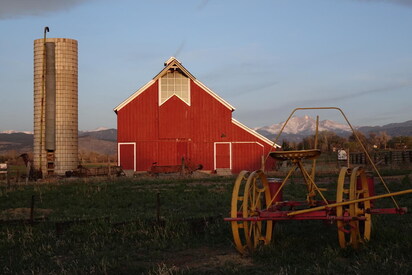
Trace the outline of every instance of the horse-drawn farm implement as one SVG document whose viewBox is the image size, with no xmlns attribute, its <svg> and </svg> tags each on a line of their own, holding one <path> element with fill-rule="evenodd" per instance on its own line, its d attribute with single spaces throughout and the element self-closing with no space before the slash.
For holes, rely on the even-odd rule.
<svg viewBox="0 0 412 275">
<path fill-rule="evenodd" d="M 327 198 L 325 188 L 320 188 L 315 179 L 316 158 L 322 153 L 317 147 L 317 130 L 315 138 L 315 148 L 308 150 L 286 151 L 271 151 L 266 158 L 271 157 L 278 161 L 289 161 L 292 165 L 283 181 L 275 183 L 269 181 L 264 171 L 260 170 L 251 172 L 243 171 L 239 174 L 235 182 L 232 194 L 230 218 L 225 218 L 226 221 L 230 221 L 235 245 L 238 251 L 243 254 L 251 252 L 260 244 L 269 244 L 272 238 L 273 228 L 276 222 L 280 221 L 301 220 L 324 220 L 336 223 L 339 243 L 342 248 L 349 246 L 356 248 L 362 243 L 371 240 L 372 214 L 405 214 L 407 209 L 399 206 L 394 196 L 412 193 L 412 189 L 395 192 L 391 192 L 352 126 L 341 109 L 334 107 L 323 107 L 319 108 L 297 108 L 292 112 L 274 141 L 274 147 L 288 122 L 295 112 L 299 110 L 322 110 L 327 109 L 338 110 L 342 115 L 352 130 L 353 134 L 366 155 L 375 173 L 386 190 L 386 194 L 374 195 L 364 167 L 342 167 L 337 179 L 336 194 L 334 198 Z M 301 201 L 283 201 L 281 194 L 291 176 L 296 170 L 300 171 L 307 188 L 306 199 Z M 387 197 L 392 200 L 394 208 L 374 208 L 373 201 Z M 303 162 L 312 160 L 311 169 Z"/>
</svg>

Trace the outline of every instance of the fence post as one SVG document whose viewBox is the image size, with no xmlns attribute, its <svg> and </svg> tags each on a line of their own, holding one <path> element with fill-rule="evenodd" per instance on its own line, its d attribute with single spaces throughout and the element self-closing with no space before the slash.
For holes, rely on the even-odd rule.
<svg viewBox="0 0 412 275">
<path fill-rule="evenodd" d="M 8 172 L 6 175 L 6 177 L 7 187 L 10 188 L 10 177 Z"/>
<path fill-rule="evenodd" d="M 30 216 L 30 224 L 33 224 L 34 222 L 34 207 L 35 195 L 32 195 L 31 197 L 31 201 Z"/>
<path fill-rule="evenodd" d="M 160 224 L 160 192 L 157 192 L 156 197 L 156 215 L 157 223 Z"/>
</svg>

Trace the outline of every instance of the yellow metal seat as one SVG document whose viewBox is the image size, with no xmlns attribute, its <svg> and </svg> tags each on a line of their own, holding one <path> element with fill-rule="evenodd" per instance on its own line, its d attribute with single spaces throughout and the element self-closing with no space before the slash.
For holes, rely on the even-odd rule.
<svg viewBox="0 0 412 275">
<path fill-rule="evenodd" d="M 281 161 L 290 160 L 294 161 L 298 161 L 304 159 L 314 159 L 318 157 L 321 153 L 322 152 L 318 149 L 312 149 L 308 150 L 304 150 L 284 151 L 278 151 L 270 152 L 270 156 L 275 159 Z"/>
</svg>

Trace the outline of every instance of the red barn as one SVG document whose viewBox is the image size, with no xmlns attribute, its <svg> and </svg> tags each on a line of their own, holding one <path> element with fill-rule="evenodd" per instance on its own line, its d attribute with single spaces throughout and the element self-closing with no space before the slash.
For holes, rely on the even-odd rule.
<svg viewBox="0 0 412 275">
<path fill-rule="evenodd" d="M 149 171 L 154 162 L 158 166 L 178 165 L 182 163 L 182 159 L 193 164 L 201 164 L 206 171 L 213 171 L 224 169 L 236 173 L 242 170 L 255 170 L 262 167 L 262 159 L 271 149 L 273 142 L 232 118 L 233 107 L 198 80 L 176 59 L 172 57 L 165 64 L 164 69 L 145 85 L 116 107 L 114 110 L 117 115 L 118 143 L 118 164 L 126 170 L 143 171 Z M 268 161 L 265 168 L 271 168 L 274 162 Z"/>
</svg>

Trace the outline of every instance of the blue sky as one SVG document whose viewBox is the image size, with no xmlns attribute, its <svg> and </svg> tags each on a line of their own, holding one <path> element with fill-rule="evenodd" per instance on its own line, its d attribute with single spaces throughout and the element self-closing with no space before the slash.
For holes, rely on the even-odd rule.
<svg viewBox="0 0 412 275">
<path fill-rule="evenodd" d="M 48 37 L 64 37 L 79 40 L 79 130 L 89 130 L 101 127 L 116 128 L 116 116 L 112 109 L 154 77 L 163 67 L 163 62 L 175 55 L 193 75 L 236 108 L 233 117 L 252 128 L 284 121 L 295 107 L 334 106 L 342 108 L 354 126 L 380 125 L 412 119 L 412 0 L 272 0 L 268 1 L 218 0 L 165 1 L 109 0 L 0 0 L 0 87 L 1 91 L 0 110 L 0 130 L 33 130 L 33 40 L 42 38 L 44 26 L 50 26 Z M 336 112 L 320 112 L 320 118 L 342 121 Z"/>
</svg>

